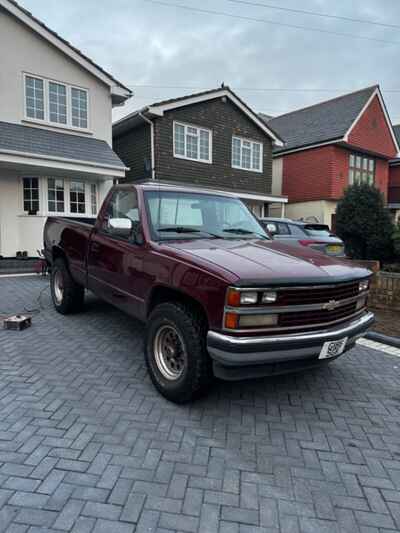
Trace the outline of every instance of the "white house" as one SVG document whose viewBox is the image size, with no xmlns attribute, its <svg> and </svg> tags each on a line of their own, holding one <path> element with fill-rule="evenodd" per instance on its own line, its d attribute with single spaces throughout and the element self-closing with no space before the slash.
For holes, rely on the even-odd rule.
<svg viewBox="0 0 400 533">
<path fill-rule="evenodd" d="M 112 149 L 112 107 L 123 104 L 131 95 L 131 91 L 65 40 L 12 0 L 0 0 L 0 256 L 13 257 L 19 252 L 28 252 L 29 256 L 37 256 L 37 249 L 42 248 L 42 231 L 47 215 L 94 217 L 104 196 L 113 180 L 124 177 L 126 168 Z"/>
</svg>

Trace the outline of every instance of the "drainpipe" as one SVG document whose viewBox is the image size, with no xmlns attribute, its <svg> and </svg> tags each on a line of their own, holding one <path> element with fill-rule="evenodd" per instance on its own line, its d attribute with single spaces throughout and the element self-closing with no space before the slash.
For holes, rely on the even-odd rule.
<svg viewBox="0 0 400 533">
<path fill-rule="evenodd" d="M 142 119 L 150 125 L 151 143 L 151 179 L 155 181 L 155 159 L 154 138 L 154 123 L 140 112 L 139 115 Z"/>
</svg>

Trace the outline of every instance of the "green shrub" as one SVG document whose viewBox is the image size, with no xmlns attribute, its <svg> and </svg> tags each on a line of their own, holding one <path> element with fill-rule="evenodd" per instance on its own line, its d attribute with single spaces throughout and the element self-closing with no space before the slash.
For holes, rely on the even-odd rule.
<svg viewBox="0 0 400 533">
<path fill-rule="evenodd" d="M 394 253 L 397 261 L 400 261 L 400 221 L 399 221 L 396 226 L 393 232 L 392 239 L 393 239 L 393 243 Z"/>
<path fill-rule="evenodd" d="M 355 184 L 347 188 L 343 197 L 338 204 L 336 215 L 336 232 L 345 242 L 347 254 L 353 259 L 386 261 L 391 259 L 394 254 L 392 237 L 394 229 L 389 212 L 385 206 L 383 194 L 374 186 L 366 184 Z"/>
</svg>

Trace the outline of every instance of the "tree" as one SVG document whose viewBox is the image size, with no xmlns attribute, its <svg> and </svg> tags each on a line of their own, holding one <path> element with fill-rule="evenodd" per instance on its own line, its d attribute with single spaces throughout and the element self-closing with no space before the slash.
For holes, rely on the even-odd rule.
<svg viewBox="0 0 400 533">
<path fill-rule="evenodd" d="M 348 255 L 354 259 L 386 261 L 393 257 L 393 244 L 392 237 L 394 229 L 389 212 L 385 207 L 384 195 L 374 186 L 362 183 L 353 185 L 347 188 L 342 199 L 338 204 L 336 215 L 336 232 L 344 241 Z"/>
<path fill-rule="evenodd" d="M 393 243 L 394 253 L 397 260 L 398 261 L 400 261 L 400 221 L 398 221 L 393 234 Z"/>
</svg>

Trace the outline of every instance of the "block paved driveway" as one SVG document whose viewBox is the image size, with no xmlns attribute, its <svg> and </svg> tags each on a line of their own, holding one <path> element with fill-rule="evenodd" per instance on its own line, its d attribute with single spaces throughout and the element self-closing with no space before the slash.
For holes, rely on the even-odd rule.
<svg viewBox="0 0 400 533">
<path fill-rule="evenodd" d="M 34 316 L 33 327 L 22 333 L 0 330 L 0 531 L 8 533 L 70 531 L 77 533 L 185 532 L 220 533 L 329 533 L 333 532 L 368 533 L 400 531 L 400 358 L 361 346 L 333 364 L 319 370 L 291 376 L 237 383 L 217 383 L 207 398 L 189 406 L 175 406 L 156 394 L 147 376 L 143 360 L 142 325 L 91 297 L 83 314 L 63 318 L 51 308 L 46 280 L 35 278 L 0 279 L 0 314 L 37 308 L 41 289 L 43 310 Z"/>
</svg>

